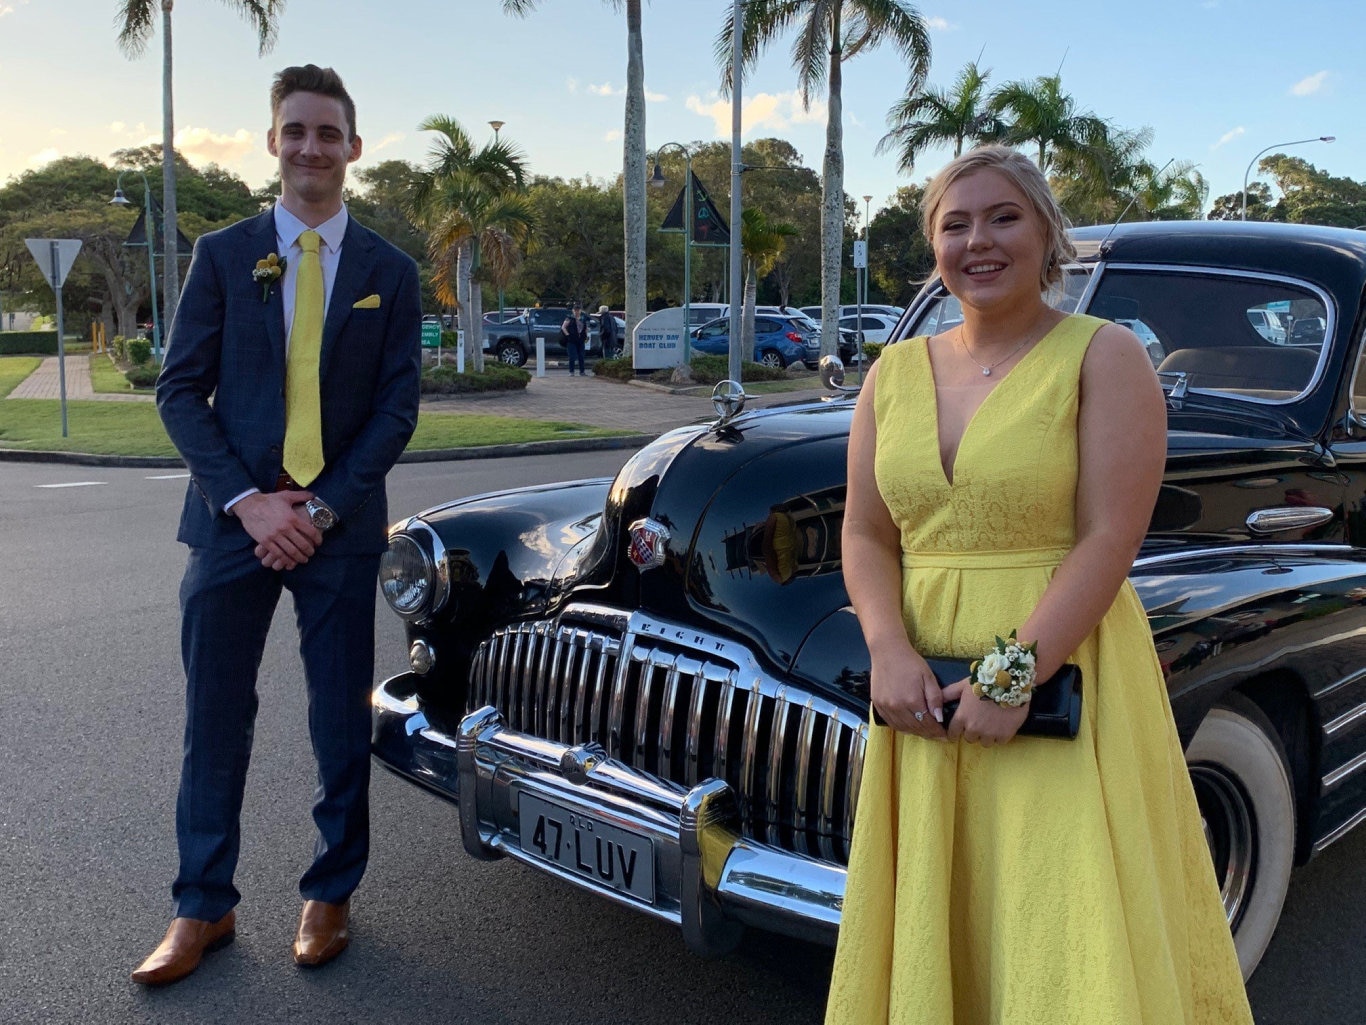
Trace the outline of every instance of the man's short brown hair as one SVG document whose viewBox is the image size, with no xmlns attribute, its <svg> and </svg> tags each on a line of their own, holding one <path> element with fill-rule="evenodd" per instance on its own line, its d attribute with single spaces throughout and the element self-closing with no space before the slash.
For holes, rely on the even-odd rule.
<svg viewBox="0 0 1366 1025">
<path fill-rule="evenodd" d="M 348 140 L 356 137 L 356 113 L 355 106 L 340 77 L 332 68 L 323 68 L 313 64 L 287 67 L 275 75 L 270 94 L 272 123 L 273 125 L 283 99 L 295 92 L 308 92 L 320 94 L 337 100 L 342 104 L 348 127 Z"/>
</svg>

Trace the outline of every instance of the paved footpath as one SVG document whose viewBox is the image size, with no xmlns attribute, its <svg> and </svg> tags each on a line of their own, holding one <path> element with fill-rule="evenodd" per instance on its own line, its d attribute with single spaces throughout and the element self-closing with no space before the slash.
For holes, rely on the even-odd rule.
<svg viewBox="0 0 1366 1025">
<path fill-rule="evenodd" d="M 533 420 L 562 421 L 653 435 L 700 420 L 714 418 L 709 388 L 701 387 L 680 392 L 640 382 L 628 383 L 591 376 L 572 376 L 562 368 L 550 367 L 542 377 L 533 377 L 525 390 L 504 392 L 424 397 L 423 408 L 436 412 L 487 414 Z M 76 354 L 65 357 L 68 400 L 151 402 L 152 395 L 144 393 L 94 393 L 91 387 L 88 354 Z M 57 357 L 49 357 L 8 395 L 10 399 L 58 399 L 60 378 Z M 749 404 L 752 408 L 825 394 L 813 374 L 810 389 L 751 398 Z"/>
</svg>

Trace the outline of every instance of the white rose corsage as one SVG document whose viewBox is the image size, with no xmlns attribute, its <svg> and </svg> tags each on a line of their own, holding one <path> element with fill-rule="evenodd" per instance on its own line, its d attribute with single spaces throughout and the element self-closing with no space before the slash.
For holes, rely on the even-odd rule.
<svg viewBox="0 0 1366 1025">
<path fill-rule="evenodd" d="M 975 695 L 1007 707 L 1019 707 L 1029 702 L 1036 678 L 1035 671 L 1037 641 L 1025 646 L 1017 641 L 1017 631 L 1012 631 L 1008 638 L 995 637 L 995 646 L 980 659 L 971 664 L 972 688 Z"/>
</svg>

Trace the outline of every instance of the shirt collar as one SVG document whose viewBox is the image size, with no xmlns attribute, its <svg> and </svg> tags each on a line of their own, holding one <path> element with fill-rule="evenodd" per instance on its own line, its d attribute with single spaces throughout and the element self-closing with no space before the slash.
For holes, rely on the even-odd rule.
<svg viewBox="0 0 1366 1025">
<path fill-rule="evenodd" d="M 313 229 L 320 235 L 323 244 L 332 252 L 338 251 L 342 244 L 350 216 L 344 203 L 338 213 Z M 274 220 L 277 237 L 285 247 L 294 245 L 298 237 L 308 226 L 284 207 L 281 203 L 274 204 Z"/>
</svg>

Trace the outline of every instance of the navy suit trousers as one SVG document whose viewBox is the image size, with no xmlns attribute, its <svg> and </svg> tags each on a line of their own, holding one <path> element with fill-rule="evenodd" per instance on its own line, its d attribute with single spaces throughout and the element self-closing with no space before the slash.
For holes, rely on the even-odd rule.
<svg viewBox="0 0 1366 1025">
<path fill-rule="evenodd" d="M 362 879 L 368 856 L 368 792 L 370 757 L 370 696 L 373 680 L 375 597 L 379 555 L 316 556 L 295 569 L 277 573 L 262 566 L 250 548 L 228 551 L 192 547 L 181 587 L 182 653 L 187 679 L 187 714 L 182 772 L 176 818 L 180 865 L 172 890 L 177 916 L 216 921 L 241 899 L 232 881 L 240 848 L 240 814 L 258 704 L 256 681 L 269 627 L 283 587 L 293 594 L 308 697 L 310 735 L 318 770 L 313 815 L 318 832 L 312 864 L 299 881 L 303 898 L 343 903 Z"/>
</svg>

